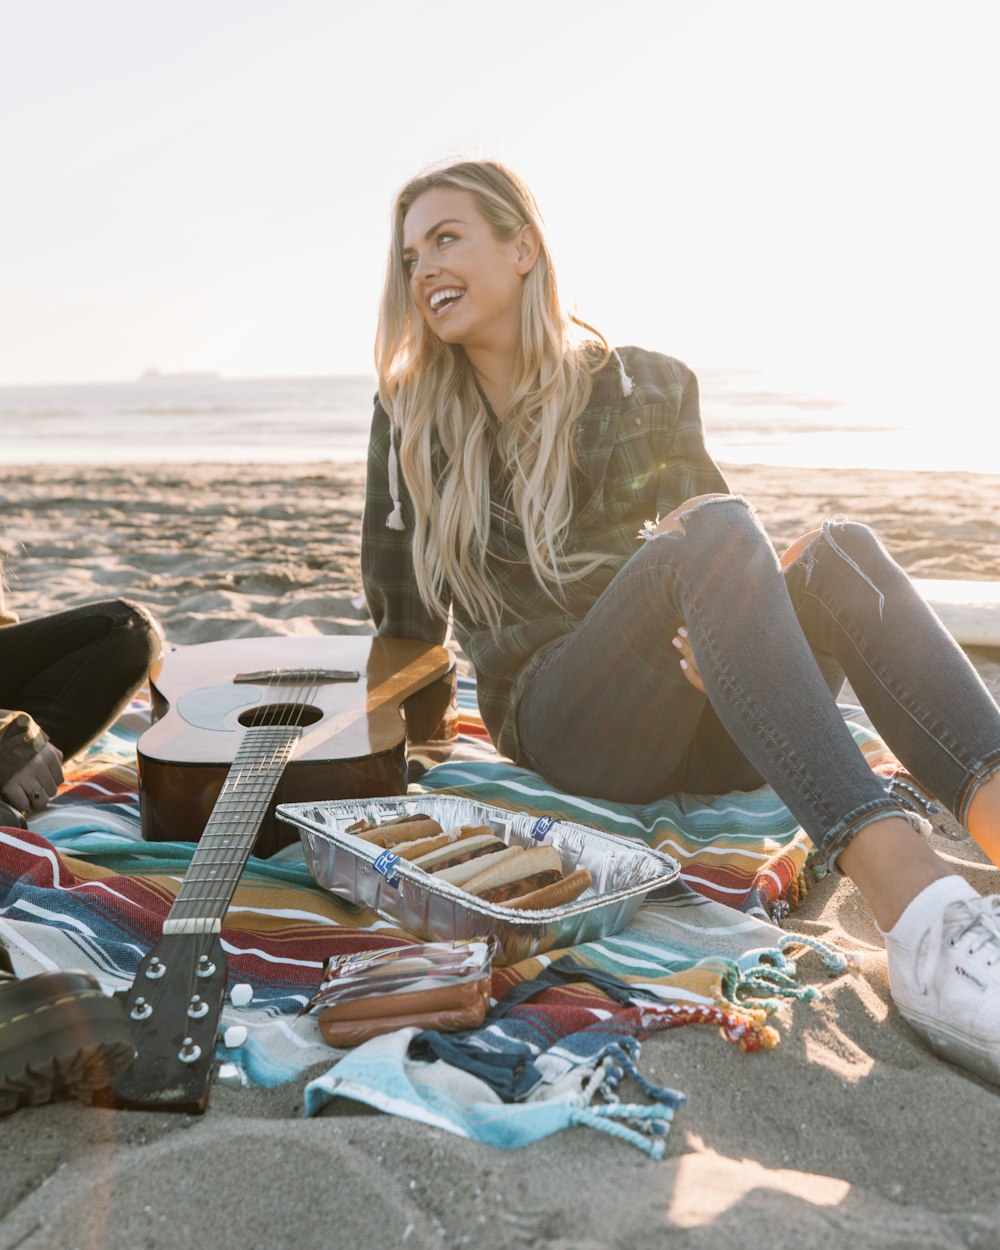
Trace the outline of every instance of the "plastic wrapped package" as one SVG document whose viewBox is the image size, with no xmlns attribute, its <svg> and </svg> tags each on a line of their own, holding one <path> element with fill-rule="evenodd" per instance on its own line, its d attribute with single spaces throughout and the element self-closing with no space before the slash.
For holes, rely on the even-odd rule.
<svg viewBox="0 0 1000 1250">
<path fill-rule="evenodd" d="M 327 963 L 321 988 L 306 1007 L 318 1011 L 319 1030 L 327 1044 L 340 1048 L 355 1046 L 373 1037 L 405 1027 L 451 1031 L 475 1028 L 483 1023 L 490 1003 L 490 977 L 493 942 L 477 940 L 462 942 L 442 942 L 406 945 L 379 951 L 338 957 Z"/>
</svg>

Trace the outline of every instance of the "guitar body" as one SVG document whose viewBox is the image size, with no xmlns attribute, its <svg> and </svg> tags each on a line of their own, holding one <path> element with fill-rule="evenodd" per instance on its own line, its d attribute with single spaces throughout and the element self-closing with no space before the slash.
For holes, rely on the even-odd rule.
<svg viewBox="0 0 1000 1250">
<path fill-rule="evenodd" d="M 265 856 L 296 840 L 295 831 L 275 819 L 274 808 L 281 803 L 400 794 L 406 790 L 406 737 L 416 740 L 446 736 L 451 697 L 449 676 L 454 660 L 446 648 L 412 640 L 340 635 L 315 637 L 252 637 L 195 645 L 168 653 L 153 669 L 150 677 L 155 721 L 139 740 L 138 751 L 142 832 L 146 840 L 199 840 L 249 726 L 273 709 L 277 718 L 296 716 L 303 727 L 294 758 L 284 770 L 261 827 L 254 851 Z M 304 669 L 331 671 L 339 676 L 311 684 L 304 702 L 298 687 L 293 694 L 302 705 L 289 710 L 293 691 L 265 679 L 271 670 L 293 671 Z M 260 675 L 261 681 L 236 679 Z"/>
</svg>

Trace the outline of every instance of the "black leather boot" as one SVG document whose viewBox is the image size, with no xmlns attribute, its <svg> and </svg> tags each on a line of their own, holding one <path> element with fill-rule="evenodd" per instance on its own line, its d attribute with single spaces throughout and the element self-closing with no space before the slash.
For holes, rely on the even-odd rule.
<svg viewBox="0 0 1000 1250">
<path fill-rule="evenodd" d="M 132 1062 L 135 1054 L 126 1013 L 119 1001 L 104 994 L 95 978 L 86 973 L 54 971 L 19 979 L 11 972 L 0 970 L 0 1116 L 23 1105 L 41 1105 L 61 1096 L 76 1096 L 88 1101 L 92 1092 L 105 1086 Z M 6 953 L 0 950 L 0 964 L 10 965 Z"/>
</svg>

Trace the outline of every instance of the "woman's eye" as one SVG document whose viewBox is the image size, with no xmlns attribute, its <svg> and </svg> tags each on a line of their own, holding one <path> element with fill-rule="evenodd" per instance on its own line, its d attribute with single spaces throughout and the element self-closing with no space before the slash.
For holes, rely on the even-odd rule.
<svg viewBox="0 0 1000 1250">
<path fill-rule="evenodd" d="M 437 242 L 439 246 L 445 242 L 454 240 L 456 236 L 447 232 L 443 232 L 437 238 Z"/>
<path fill-rule="evenodd" d="M 408 257 L 404 259 L 404 269 L 408 275 L 412 275 L 416 266 L 416 257 Z"/>
</svg>

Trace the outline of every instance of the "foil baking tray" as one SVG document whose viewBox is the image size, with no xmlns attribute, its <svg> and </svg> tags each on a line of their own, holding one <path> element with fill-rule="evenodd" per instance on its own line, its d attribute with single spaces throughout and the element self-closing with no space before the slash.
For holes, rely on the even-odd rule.
<svg viewBox="0 0 1000 1250">
<path fill-rule="evenodd" d="M 278 805 L 275 812 L 279 820 L 297 827 L 309 869 L 321 887 L 375 912 L 413 935 L 429 940 L 494 938 L 498 947 L 494 962 L 507 964 L 544 952 L 601 938 L 625 928 L 648 894 L 672 883 L 680 873 L 677 860 L 636 842 L 555 817 L 505 810 L 456 795 L 412 795 Z M 458 825 L 486 825 L 509 845 L 553 844 L 562 857 L 564 873 L 587 867 L 594 882 L 577 900 L 559 907 L 531 912 L 520 912 L 481 900 L 382 849 L 345 832 L 358 819 L 377 824 L 394 817 L 419 813 L 432 817 L 446 830 Z"/>
</svg>

